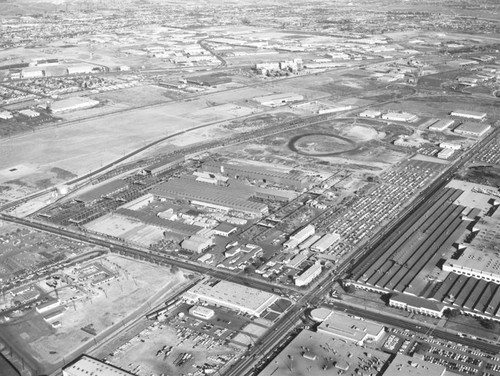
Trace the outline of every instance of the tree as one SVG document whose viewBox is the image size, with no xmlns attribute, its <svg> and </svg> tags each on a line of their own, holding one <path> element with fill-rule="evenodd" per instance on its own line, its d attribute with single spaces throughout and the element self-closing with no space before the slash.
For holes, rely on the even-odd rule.
<svg viewBox="0 0 500 376">
<path fill-rule="evenodd" d="M 489 330 L 494 330 L 496 326 L 496 325 L 493 321 L 480 318 L 482 319 L 478 319 L 479 322 L 482 327 Z"/>
<path fill-rule="evenodd" d="M 443 311 L 443 316 L 449 319 L 457 317 L 460 313 L 460 311 L 456 309 L 450 309 L 448 308 Z"/>
</svg>

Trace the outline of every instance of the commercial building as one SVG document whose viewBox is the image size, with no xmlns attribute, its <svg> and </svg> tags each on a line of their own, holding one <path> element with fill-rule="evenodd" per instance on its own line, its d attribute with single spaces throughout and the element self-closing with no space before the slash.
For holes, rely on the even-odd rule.
<svg viewBox="0 0 500 376">
<path fill-rule="evenodd" d="M 75 361 L 71 363 L 67 366 L 63 368 L 63 376 L 135 376 L 131 373 L 130 373 L 112 365 L 91 357 L 87 355 L 83 355 Z"/>
<path fill-rule="evenodd" d="M 249 287 L 226 281 L 215 281 L 211 280 L 200 282 L 185 293 L 184 297 L 186 301 L 195 304 L 199 302 L 203 302 L 212 305 L 225 307 L 242 313 L 246 313 L 250 315 L 259 317 L 265 310 L 279 299 L 277 295 Z"/>
<path fill-rule="evenodd" d="M 395 358 L 392 361 L 383 374 L 383 376 L 402 376 L 400 375 L 409 376 L 438 376 L 457 375 L 447 371 L 445 366 L 428 362 L 418 358 L 402 354 L 396 354 Z"/>
<path fill-rule="evenodd" d="M 432 124 L 428 129 L 432 131 L 443 131 L 445 130 L 454 124 L 454 120 L 452 119 L 441 119 Z"/>
<path fill-rule="evenodd" d="M 390 297 L 389 301 L 389 305 L 393 307 L 399 308 L 407 311 L 425 315 L 439 318 L 443 316 L 443 313 L 446 307 L 445 305 L 422 298 L 407 294 L 395 294 Z"/>
<path fill-rule="evenodd" d="M 309 267 L 304 271 L 302 273 L 295 277 L 295 285 L 299 287 L 308 285 L 310 283 L 317 277 L 321 274 L 322 270 L 322 265 L 318 262 L 316 262 L 316 263 Z"/>
<path fill-rule="evenodd" d="M 408 122 L 413 122 L 419 119 L 417 116 L 413 114 L 404 112 L 398 113 L 400 112 L 389 112 L 387 113 L 382 115 L 382 119 L 391 121 Z"/>
<path fill-rule="evenodd" d="M 207 161 L 202 166 L 203 170 L 214 173 L 219 173 L 237 179 L 241 179 L 256 180 L 263 183 L 273 183 L 291 187 L 299 190 L 308 186 L 309 181 L 306 175 L 300 171 L 290 170 L 287 171 L 274 169 L 264 164 L 256 163 L 249 161 Z M 256 190 L 262 194 L 268 194 L 271 192 L 264 190 Z M 281 195 L 278 191 L 275 195 Z M 260 193 L 254 193 L 258 195 Z"/>
<path fill-rule="evenodd" d="M 151 193 L 161 198 L 178 199 L 184 199 L 189 200 L 192 204 L 210 207 L 226 211 L 234 210 L 250 214 L 256 216 L 261 216 L 268 213 L 268 207 L 266 204 L 249 201 L 250 193 L 237 188 L 218 186 L 201 182 L 187 178 L 182 178 L 178 179 L 172 179 L 152 189 Z"/>
<path fill-rule="evenodd" d="M 54 102 L 50 104 L 50 108 L 52 113 L 56 114 L 73 111 L 85 109 L 93 107 L 98 105 L 100 103 L 97 101 L 89 98 L 79 97 L 73 97 Z"/>
<path fill-rule="evenodd" d="M 200 253 L 208 248 L 213 245 L 213 242 L 211 238 L 207 238 L 199 235 L 193 235 L 187 239 L 182 241 L 181 246 L 183 249 L 188 250 L 195 253 Z"/>
<path fill-rule="evenodd" d="M 326 251 L 340 239 L 340 235 L 335 233 L 330 233 L 326 234 L 319 240 L 311 246 L 311 250 L 322 253 Z"/>
<path fill-rule="evenodd" d="M 305 98 L 301 95 L 292 93 L 282 93 L 278 94 L 275 94 L 258 97 L 253 98 L 253 100 L 264 106 L 271 107 L 275 107 L 282 106 L 294 102 L 303 100 Z"/>
<path fill-rule="evenodd" d="M 377 341 L 381 339 L 385 332 L 385 327 L 381 324 L 369 320 L 365 320 L 355 316 L 349 315 L 343 312 L 335 311 L 331 312 L 318 327 L 317 331 L 320 333 L 324 333 L 358 345 L 362 345 L 366 342 L 371 341 Z"/>
<path fill-rule="evenodd" d="M 328 376 L 337 375 L 348 376 L 381 375 L 390 355 L 374 349 L 358 346 L 352 342 L 341 339 L 325 333 L 303 330 L 260 372 L 257 376 L 290 376 L 295 375 Z"/>
<path fill-rule="evenodd" d="M 268 200 L 287 202 L 291 201 L 298 197 L 299 194 L 296 192 L 291 190 L 275 189 L 257 187 L 252 197 Z"/>
<path fill-rule="evenodd" d="M 482 120 L 486 119 L 488 113 L 470 111 L 456 110 L 455 110 L 450 113 L 451 117 L 452 116 L 477 120 Z"/>
<path fill-rule="evenodd" d="M 480 137 L 487 133 L 490 129 L 492 125 L 484 123 L 479 123 L 467 122 L 460 125 L 456 128 L 455 127 L 454 132 L 458 134 L 467 136 Z"/>
<path fill-rule="evenodd" d="M 454 154 L 455 150 L 451 148 L 444 148 L 444 149 L 439 152 L 438 151 L 437 157 L 440 159 L 448 159 Z"/>
<path fill-rule="evenodd" d="M 459 150 L 461 149 L 461 145 L 459 144 L 448 142 L 442 142 L 438 145 L 442 148 L 446 148 L 455 150 Z"/>
<path fill-rule="evenodd" d="M 315 234 L 315 226 L 310 224 L 298 230 L 290 236 L 290 239 L 294 239 L 298 241 L 300 243 L 304 241 L 311 236 Z"/>
<path fill-rule="evenodd" d="M 207 320 L 211 319 L 215 314 L 215 312 L 211 309 L 201 306 L 195 305 L 188 310 L 189 314 L 202 319 Z"/>
<path fill-rule="evenodd" d="M 83 65 L 76 65 L 67 67 L 67 74 L 86 74 L 101 70 L 97 66 L 89 65 L 81 64 Z"/>
</svg>

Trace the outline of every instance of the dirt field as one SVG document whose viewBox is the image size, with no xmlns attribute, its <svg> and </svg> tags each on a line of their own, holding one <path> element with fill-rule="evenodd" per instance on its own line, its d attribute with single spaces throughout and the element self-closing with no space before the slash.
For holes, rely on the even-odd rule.
<svg viewBox="0 0 500 376">
<path fill-rule="evenodd" d="M 10 336 L 38 362 L 50 367 L 81 346 L 92 341 L 93 335 L 80 329 L 84 327 L 92 329 L 98 334 L 113 326 L 121 325 L 123 319 L 131 315 L 141 314 L 149 308 L 149 301 L 166 294 L 185 280 L 182 271 L 172 275 L 167 268 L 155 266 L 147 263 L 129 259 L 114 255 L 108 255 L 99 259 L 104 267 L 118 274 L 118 278 L 110 281 L 100 286 L 85 286 L 86 298 L 82 299 L 80 292 L 75 292 L 80 299 L 73 304 L 69 303 L 62 317 L 58 319 L 62 325 L 59 329 L 55 329 L 38 314 L 33 311 L 25 316 L 14 320 L 0 329 Z M 63 296 L 68 297 L 68 291 L 63 291 Z M 69 269 L 65 273 L 72 273 Z"/>
</svg>

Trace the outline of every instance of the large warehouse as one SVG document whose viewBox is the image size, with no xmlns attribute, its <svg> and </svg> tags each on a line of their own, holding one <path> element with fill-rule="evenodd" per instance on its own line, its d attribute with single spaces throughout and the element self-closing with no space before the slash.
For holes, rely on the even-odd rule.
<svg viewBox="0 0 500 376">
<path fill-rule="evenodd" d="M 56 114 L 73 111 L 85 109 L 93 107 L 98 105 L 99 103 L 98 101 L 87 98 L 81 97 L 73 97 L 65 99 L 59 101 L 53 102 L 50 106 L 52 113 Z"/>
<path fill-rule="evenodd" d="M 487 115 L 486 113 L 471 111 L 455 110 L 450 113 L 451 117 L 452 116 L 465 118 L 477 120 L 482 120 L 486 119 Z"/>
<path fill-rule="evenodd" d="M 243 161 L 208 161 L 203 164 L 203 170 L 214 173 L 220 173 L 227 176 L 238 179 L 242 179 L 257 180 L 263 182 L 273 183 L 292 187 L 299 190 L 308 186 L 308 179 L 306 175 L 299 171 L 287 171 L 268 168 L 265 164 L 259 164 Z"/>
<path fill-rule="evenodd" d="M 184 294 L 185 299 L 193 304 L 201 301 L 210 305 L 221 306 L 240 312 L 259 317 L 264 311 L 279 299 L 277 295 L 223 280 L 218 282 L 210 281 L 203 281 L 197 284 Z"/>
<path fill-rule="evenodd" d="M 454 132 L 458 134 L 467 136 L 480 137 L 487 133 L 491 126 L 490 124 L 483 123 L 465 122 L 454 129 Z"/>
<path fill-rule="evenodd" d="M 218 186 L 202 182 L 187 178 L 182 178 L 178 179 L 173 179 L 161 184 L 150 191 L 155 196 L 172 199 L 185 199 L 191 201 L 192 204 L 196 204 L 228 211 L 231 210 L 239 211 L 258 216 L 264 215 L 268 213 L 268 208 L 266 204 L 250 201 L 247 199 L 251 196 L 251 192 L 244 192 L 237 188 Z"/>
<path fill-rule="evenodd" d="M 63 376 L 132 376 L 132 374 L 119 368 L 91 357 L 87 355 L 83 355 L 74 362 L 63 368 Z"/>
<path fill-rule="evenodd" d="M 292 93 L 280 93 L 278 94 L 274 94 L 258 97 L 253 98 L 253 100 L 259 103 L 264 106 L 271 107 L 276 107 L 285 105 L 289 103 L 303 100 L 305 98 L 301 95 Z"/>
</svg>

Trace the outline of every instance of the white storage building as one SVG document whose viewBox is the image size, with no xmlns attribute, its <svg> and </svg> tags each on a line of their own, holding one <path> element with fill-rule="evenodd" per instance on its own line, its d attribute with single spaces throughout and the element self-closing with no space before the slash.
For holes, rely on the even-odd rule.
<svg viewBox="0 0 500 376">
<path fill-rule="evenodd" d="M 325 234 L 322 238 L 312 245 L 311 250 L 322 253 L 326 251 L 327 250 L 340 239 L 340 235 L 335 233 L 327 233 L 329 234 Z"/>
<path fill-rule="evenodd" d="M 314 279 L 320 275 L 322 271 L 322 267 L 320 263 L 318 262 L 317 262 L 311 266 L 299 275 L 295 277 L 295 285 L 300 287 L 301 286 L 305 286 L 312 282 Z"/>
</svg>

